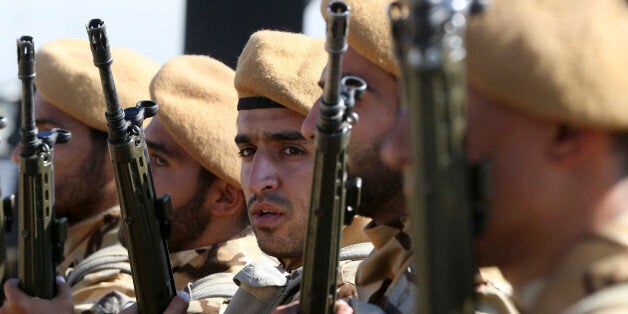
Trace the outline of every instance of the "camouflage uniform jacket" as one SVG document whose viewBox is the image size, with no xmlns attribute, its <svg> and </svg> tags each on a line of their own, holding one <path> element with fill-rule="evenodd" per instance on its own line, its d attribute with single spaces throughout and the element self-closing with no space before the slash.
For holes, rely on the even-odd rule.
<svg viewBox="0 0 628 314">
<path fill-rule="evenodd" d="M 192 296 L 188 313 L 218 313 L 221 305 L 235 293 L 237 287 L 233 281 L 233 275 L 249 262 L 255 262 L 268 258 L 259 248 L 250 227 L 244 230 L 237 236 L 227 241 L 206 247 L 178 252 L 170 254 L 171 263 L 175 284 L 177 290 L 184 289 Z M 115 313 L 133 301 L 134 296 L 133 285 L 127 250 L 121 246 L 96 253 L 94 259 L 82 264 L 69 276 L 68 281 L 72 288 L 76 313 Z"/>
<path fill-rule="evenodd" d="M 536 282 L 536 288 L 531 284 L 520 290 L 515 289 L 515 300 L 519 302 L 522 313 L 628 313 L 628 214 L 617 218 L 590 236 L 584 238 L 571 249 L 548 276 Z M 534 291 L 526 295 L 526 291 Z"/>
<path fill-rule="evenodd" d="M 372 223 L 366 227 L 365 231 L 373 242 L 375 249 L 359 267 L 357 277 L 359 300 L 350 300 L 350 304 L 356 313 L 368 314 L 389 313 L 416 313 L 416 298 L 417 288 L 414 282 L 412 267 L 412 251 L 409 237 L 406 233 L 408 228 L 401 229 L 383 225 L 376 225 Z M 505 314 L 517 314 L 518 312 L 509 297 L 510 287 L 497 268 L 485 268 L 480 270 L 476 278 L 476 313 Z"/>
<path fill-rule="evenodd" d="M 375 247 L 370 254 L 362 263 L 357 270 L 356 279 L 359 301 L 354 301 L 350 303 L 356 312 L 381 313 L 382 311 L 388 313 L 413 313 L 417 311 L 415 306 L 417 289 L 413 278 L 411 241 L 409 236 L 403 229 L 382 225 L 377 225 L 373 222 L 365 227 L 365 232 Z M 381 309 L 377 310 L 373 305 L 377 306 Z"/>
<path fill-rule="evenodd" d="M 230 301 L 224 313 L 235 313 L 239 314 L 248 313 L 254 314 L 263 313 L 271 313 L 277 306 L 299 300 L 299 290 L 301 281 L 302 267 L 291 271 L 287 271 L 277 264 L 267 263 L 255 263 L 248 265 L 235 275 L 234 281 L 239 285 L 239 289 Z M 368 221 L 366 218 L 356 216 L 353 223 L 343 230 L 343 236 L 342 247 L 339 255 L 338 292 L 338 298 L 348 299 L 356 296 L 355 274 L 359 265 L 372 249 L 372 244 L 368 242 L 366 237 L 361 230 Z"/>
<path fill-rule="evenodd" d="M 62 275 L 66 275 L 70 271 L 83 260 L 95 252 L 103 248 L 119 244 L 118 231 L 121 225 L 121 214 L 119 206 L 115 206 L 103 212 L 78 223 L 68 228 L 67 233 L 67 238 L 64 244 L 64 260 L 57 268 L 57 272 Z"/>
</svg>

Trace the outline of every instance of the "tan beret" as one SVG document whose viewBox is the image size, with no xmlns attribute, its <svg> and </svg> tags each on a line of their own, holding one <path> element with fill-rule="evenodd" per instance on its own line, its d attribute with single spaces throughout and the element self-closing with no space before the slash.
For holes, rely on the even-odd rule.
<svg viewBox="0 0 628 314">
<path fill-rule="evenodd" d="M 322 93 L 322 89 L 317 85 L 327 60 L 327 54 L 324 48 L 324 40 L 316 39 L 300 34 L 276 31 L 263 30 L 252 34 L 239 57 L 234 82 L 240 99 L 252 97 L 265 97 L 303 115 L 307 114 Z"/>
<path fill-rule="evenodd" d="M 624 0 L 531 0 L 519 1 L 495 0 L 484 14 L 470 19 L 467 36 L 469 80 L 473 87 L 513 108 L 536 116 L 583 126 L 590 126 L 611 130 L 628 130 L 628 43 L 628 3 Z"/>
<path fill-rule="evenodd" d="M 233 140 L 236 134 L 236 120 L 237 116 L 236 105 L 238 100 L 236 91 L 233 85 L 234 73 L 232 69 L 220 62 L 207 56 L 193 55 L 187 55 L 174 58 L 163 65 L 150 84 L 150 90 L 151 98 L 159 104 L 159 110 L 158 117 L 175 140 L 201 165 L 223 180 L 235 186 L 240 187 L 240 160 L 236 152 Z"/>
<path fill-rule="evenodd" d="M 388 15 L 388 7 L 394 0 L 341 0 L 350 6 L 348 38 L 348 45 L 361 55 L 391 74 L 399 77 L 398 63 L 396 58 L 392 39 L 391 26 Z M 327 6 L 336 0 L 322 0 L 320 8 L 323 18 L 327 19 Z"/>
<path fill-rule="evenodd" d="M 66 38 L 52 41 L 42 46 L 36 53 L 36 74 L 35 83 L 38 90 L 46 100 L 76 119 L 95 129 L 107 131 L 105 116 L 106 107 L 98 68 L 94 66 L 91 51 L 87 41 L 73 38 Z M 157 63 L 142 54 L 126 48 L 111 47 L 113 62 L 111 66 L 114 78 L 120 106 L 124 108 L 135 106 L 137 101 L 149 99 L 148 85 L 159 67 Z"/>
</svg>

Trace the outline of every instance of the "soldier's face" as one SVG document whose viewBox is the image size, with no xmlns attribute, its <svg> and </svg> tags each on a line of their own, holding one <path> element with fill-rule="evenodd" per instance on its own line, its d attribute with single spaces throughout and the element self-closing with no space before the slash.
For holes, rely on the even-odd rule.
<svg viewBox="0 0 628 314">
<path fill-rule="evenodd" d="M 100 197 L 99 189 L 107 184 L 112 184 L 112 175 L 106 172 L 111 170 L 104 164 L 109 162 L 106 149 L 95 149 L 90 127 L 65 113 L 47 101 L 37 91 L 35 99 L 34 109 L 36 114 L 36 122 L 38 130 L 48 130 L 54 128 L 60 128 L 70 131 L 72 135 L 71 140 L 67 143 L 55 145 L 54 150 L 55 207 L 57 217 L 67 217 L 71 225 L 96 213 L 100 210 L 95 204 Z M 17 163 L 19 159 L 19 145 L 13 150 L 12 158 Z"/>
<path fill-rule="evenodd" d="M 414 191 L 413 186 L 413 176 L 415 175 L 412 171 L 410 161 L 411 163 L 411 149 L 409 137 L 409 117 L 408 108 L 405 106 L 400 106 L 397 111 L 394 126 L 390 134 L 385 139 L 380 151 L 382 159 L 388 166 L 394 169 L 403 171 L 404 183 L 404 192 L 407 196 Z"/>
<path fill-rule="evenodd" d="M 195 244 L 208 226 L 211 219 L 211 213 L 208 207 L 208 197 L 209 187 L 199 189 L 199 176 L 202 166 L 177 143 L 157 117 L 154 117 L 145 131 L 147 144 L 149 149 L 151 166 L 156 192 L 159 197 L 166 193 L 170 194 L 174 211 L 172 235 L 168 242 L 170 248 L 172 252 L 195 248 Z"/>
<path fill-rule="evenodd" d="M 556 137 L 554 125 L 550 122 L 542 121 L 511 110 L 504 105 L 490 99 L 471 87 L 468 94 L 469 108 L 467 143 L 467 154 L 471 163 L 489 160 L 491 165 L 489 177 L 491 190 L 490 206 L 484 230 L 478 239 L 476 247 L 480 266 L 494 265 L 505 267 L 530 256 L 519 256 L 532 246 L 538 245 L 538 238 L 556 232 L 555 228 L 563 223 L 555 213 L 556 202 L 562 193 L 556 190 L 556 179 L 561 170 L 552 163 L 552 144 Z"/>
<path fill-rule="evenodd" d="M 259 247 L 266 253 L 278 258 L 283 262 L 301 260 L 307 228 L 308 211 L 310 199 L 314 157 L 313 152 L 313 141 L 305 139 L 299 131 L 304 117 L 288 109 L 255 109 L 239 111 L 237 122 L 238 132 L 236 139 L 242 161 L 241 175 L 243 188 L 247 203 L 249 218 L 258 240 Z"/>
<path fill-rule="evenodd" d="M 405 211 L 403 207 L 402 179 L 400 171 L 392 169 L 382 163 L 379 153 L 384 137 L 391 132 L 399 102 L 397 83 L 394 77 L 349 47 L 343 59 L 342 70 L 343 76 L 357 76 L 366 81 L 368 85 L 367 91 L 356 101 L 355 110 L 359 117 L 359 121 L 353 128 L 349 148 L 349 175 L 361 177 L 363 181 L 362 204 L 359 209 L 359 214 L 373 218 L 380 223 L 386 223 L 399 218 Z M 302 127 L 302 132 L 306 138 L 314 138 L 320 103 L 319 99 L 309 113 Z M 324 83 L 325 72 L 322 74 L 320 84 Z"/>
</svg>

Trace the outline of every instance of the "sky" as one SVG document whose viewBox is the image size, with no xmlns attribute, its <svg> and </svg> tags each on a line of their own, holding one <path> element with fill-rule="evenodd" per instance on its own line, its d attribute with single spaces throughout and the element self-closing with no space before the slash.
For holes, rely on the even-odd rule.
<svg viewBox="0 0 628 314">
<path fill-rule="evenodd" d="M 92 18 L 100 18 L 105 22 L 111 46 L 124 46 L 138 51 L 162 63 L 169 59 L 182 53 L 184 41 L 185 0 L 117 0 L 95 1 L 73 0 L 2 0 L 0 4 L 0 72 L 0 96 L 12 100 L 19 99 L 20 83 L 17 78 L 16 39 L 22 35 L 29 35 L 33 37 L 36 48 L 53 39 L 64 37 L 86 38 L 85 23 Z"/>
</svg>

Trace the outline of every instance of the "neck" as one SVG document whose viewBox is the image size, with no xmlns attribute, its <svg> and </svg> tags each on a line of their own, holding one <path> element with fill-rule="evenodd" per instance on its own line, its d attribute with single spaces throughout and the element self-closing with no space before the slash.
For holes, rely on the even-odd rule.
<svg viewBox="0 0 628 314">
<path fill-rule="evenodd" d="M 62 208 L 62 210 L 57 210 L 58 212 L 66 214 L 60 214 L 59 219 L 63 215 L 68 219 L 68 225 L 72 226 L 82 222 L 102 213 L 115 206 L 119 206 L 118 197 L 115 189 L 103 188 L 100 197 L 88 199 L 87 201 L 73 204 L 69 206 L 58 206 L 58 208 Z"/>
<path fill-rule="evenodd" d="M 392 199 L 380 208 L 371 209 L 369 212 L 372 219 L 377 225 L 386 225 L 394 227 L 397 227 L 408 219 L 408 211 L 404 199 L 401 195 Z"/>
<path fill-rule="evenodd" d="M 570 213 L 562 216 L 562 222 L 548 224 L 547 232 L 529 232 L 538 235 L 522 241 L 513 240 L 510 247 L 516 247 L 511 254 L 510 262 L 499 266 L 504 275 L 512 285 L 516 289 L 532 281 L 546 276 L 558 267 L 567 254 L 584 238 L 593 235 L 598 231 L 614 221 L 620 216 L 628 214 L 628 177 L 617 181 L 606 181 L 610 184 L 601 184 L 579 191 L 588 191 L 575 199 L 563 213 Z M 492 248 L 485 246 L 486 250 L 495 250 L 496 246 Z M 554 229 L 560 225 L 559 233 Z"/>
<path fill-rule="evenodd" d="M 300 267 L 302 267 L 303 261 L 302 263 L 302 258 L 300 255 L 299 257 L 287 258 L 281 258 L 280 260 L 281 264 L 286 271 L 291 271 L 296 269 Z"/>
<path fill-rule="evenodd" d="M 212 216 L 210 223 L 200 236 L 194 241 L 188 243 L 176 251 L 182 251 L 205 247 L 228 241 L 241 233 L 245 228 L 236 220 L 223 217 Z"/>
</svg>

